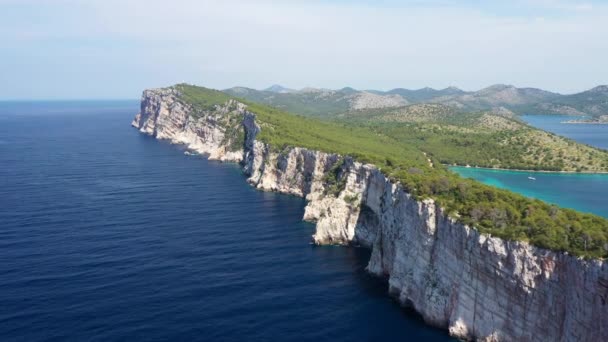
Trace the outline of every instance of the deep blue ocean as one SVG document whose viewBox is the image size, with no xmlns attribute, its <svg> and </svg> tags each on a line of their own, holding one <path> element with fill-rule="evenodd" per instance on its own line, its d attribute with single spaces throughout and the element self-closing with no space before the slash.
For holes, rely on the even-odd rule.
<svg viewBox="0 0 608 342">
<path fill-rule="evenodd" d="M 192 341 L 448 341 L 446 333 L 425 326 L 415 314 L 404 310 L 387 296 L 387 285 L 364 271 L 369 255 L 365 249 L 337 247 L 316 247 L 309 244 L 314 225 L 302 222 L 304 199 L 257 191 L 247 185 L 239 167 L 184 155 L 179 148 L 143 135 L 128 125 L 138 109 L 138 101 L 90 102 L 0 102 L 0 341 L 157 341 L 161 340 Z"/>
<path fill-rule="evenodd" d="M 456 167 L 450 168 L 464 177 L 472 178 L 487 184 L 503 188 L 565 207 L 608 217 L 608 203 L 605 198 L 608 193 L 608 174 L 574 174 L 540 173 L 483 169 Z M 555 115 L 524 115 L 522 119 L 534 126 L 598 148 L 608 149 L 608 125 L 576 124 L 566 124 L 561 122 L 568 120 L 581 118 Z M 530 176 L 537 180 L 529 179 Z"/>
</svg>

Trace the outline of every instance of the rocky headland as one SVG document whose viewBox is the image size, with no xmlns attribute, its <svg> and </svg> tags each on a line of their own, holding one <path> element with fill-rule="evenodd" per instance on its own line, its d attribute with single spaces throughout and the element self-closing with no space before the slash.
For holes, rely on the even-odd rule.
<svg viewBox="0 0 608 342">
<path fill-rule="evenodd" d="M 367 271 L 387 279 L 390 293 L 398 302 L 419 312 L 427 323 L 448 330 L 451 335 L 464 339 L 490 341 L 608 341 L 608 265 L 602 260 L 588 260 L 535 247 L 524 242 L 508 241 L 482 234 L 450 217 L 432 199 L 417 201 L 398 183 L 393 183 L 374 165 L 360 163 L 350 157 L 295 147 L 279 151 L 255 138 L 263 128 L 245 104 L 232 100 L 201 112 L 180 100 L 177 90 L 168 88 L 143 91 L 140 111 L 131 124 L 143 133 L 178 144 L 184 144 L 191 150 L 208 155 L 210 159 L 241 163 L 249 184 L 263 191 L 274 191 L 305 197 L 308 202 L 303 219 L 317 223 L 313 239 L 316 244 L 360 245 L 372 249 Z M 238 139 L 235 130 L 244 130 L 244 139 Z"/>
</svg>

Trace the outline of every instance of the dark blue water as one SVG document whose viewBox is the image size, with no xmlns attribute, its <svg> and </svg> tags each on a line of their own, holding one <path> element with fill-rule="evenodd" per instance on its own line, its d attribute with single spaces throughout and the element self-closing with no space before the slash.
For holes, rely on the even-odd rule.
<svg viewBox="0 0 608 342">
<path fill-rule="evenodd" d="M 268 340 L 305 341 L 449 340 L 445 333 L 426 327 L 414 314 L 404 311 L 387 296 L 387 285 L 363 271 L 369 255 L 364 249 L 313 246 L 308 243 L 314 227 L 301 221 L 305 203 L 302 199 L 274 193 L 259 192 L 246 185 L 238 167 L 186 156 L 175 147 L 142 135 L 128 125 L 139 104 L 132 102 L 30 103 L 0 103 L 0 336 L 2 341 L 70 340 L 75 341 L 155 340 L 244 341 Z"/>
<path fill-rule="evenodd" d="M 465 177 L 472 178 L 487 184 L 503 188 L 565 207 L 572 208 L 584 212 L 588 212 L 603 216 L 608 217 L 608 202 L 606 202 L 606 194 L 608 194 L 608 174 L 570 174 L 540 173 L 494 170 L 458 167 L 451 167 L 452 170 Z M 523 119 L 530 124 L 541 129 L 555 133 L 592 146 L 608 149 L 608 125 L 576 124 L 563 124 L 564 121 L 581 118 L 552 115 L 524 115 Z M 529 180 L 530 175 L 537 180 Z"/>
</svg>

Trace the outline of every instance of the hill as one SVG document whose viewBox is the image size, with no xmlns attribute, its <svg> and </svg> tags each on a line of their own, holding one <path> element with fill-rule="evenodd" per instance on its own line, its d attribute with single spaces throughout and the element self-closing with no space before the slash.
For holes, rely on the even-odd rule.
<svg viewBox="0 0 608 342">
<path fill-rule="evenodd" d="M 329 116 L 334 115 L 355 109 L 378 108 L 404 106 L 409 102 L 398 95 L 382 95 L 364 91 L 358 91 L 352 88 L 345 88 L 338 90 L 334 90 L 311 88 L 305 88 L 298 91 L 282 92 L 278 92 L 266 90 L 261 91 L 249 88 L 236 87 L 224 90 L 227 94 L 240 97 L 248 100 L 273 106 L 285 110 L 311 116 Z"/>
<path fill-rule="evenodd" d="M 337 90 L 307 88 L 300 90 L 287 89 L 276 85 L 265 90 L 237 87 L 225 90 L 228 94 L 271 105 L 285 110 L 313 116 L 323 117 L 335 115 L 355 109 L 386 108 L 403 106 L 407 104 L 426 103 L 435 103 L 450 106 L 466 112 L 477 111 L 510 112 L 518 114 L 549 114 L 582 115 L 597 117 L 608 114 L 608 86 L 601 86 L 576 94 L 564 95 L 534 88 L 518 88 L 511 85 L 498 84 L 477 91 L 469 92 L 453 87 L 437 90 L 429 87 L 416 90 L 397 88 L 385 92 L 374 90 L 361 91 L 348 87 Z"/>
<path fill-rule="evenodd" d="M 289 147 L 295 146 L 350 156 L 359 161 L 376 165 L 394 182 L 400 182 L 409 193 L 417 199 L 432 198 L 458 221 L 474 226 L 482 232 L 506 239 L 527 241 L 541 247 L 588 257 L 608 257 L 608 252 L 605 247 L 608 242 L 608 220 L 593 215 L 580 213 L 573 210 L 560 208 L 504 190 L 490 187 L 469 179 L 464 179 L 446 169 L 433 156 L 430 163 L 418 146 L 406 142 L 373 127 L 359 127 L 341 122 L 329 122 L 292 114 L 275 108 L 241 99 L 210 89 L 181 84 L 174 87 L 183 103 L 190 108 L 191 115 L 204 120 L 214 117 L 214 121 L 223 122 L 229 140 L 244 142 L 244 129 L 234 118 L 231 110 L 230 99 L 246 104 L 248 110 L 254 114 L 261 130 L 256 139 L 268 144 L 279 153 Z M 340 187 L 340 180 L 334 172 L 329 173 L 335 176 L 324 179 L 330 187 Z"/>
<path fill-rule="evenodd" d="M 448 96 L 463 95 L 468 93 L 456 87 L 449 87 L 444 89 L 438 90 L 428 87 L 415 90 L 411 90 L 402 88 L 396 88 L 381 94 L 395 95 L 393 94 L 399 95 L 411 102 L 414 103 L 426 102 L 439 97 Z"/>
<path fill-rule="evenodd" d="M 608 86 L 604 85 L 593 88 L 590 90 L 575 94 L 562 96 L 555 99 L 549 104 L 542 104 L 538 105 L 540 110 L 545 109 L 547 113 L 556 112 L 566 114 L 576 113 L 585 114 L 595 117 L 599 117 L 603 115 L 608 115 Z"/>
<path fill-rule="evenodd" d="M 440 103 L 456 107 L 466 111 L 477 110 L 487 110 L 500 107 L 504 107 L 512 110 L 533 104 L 544 103 L 560 96 L 561 95 L 533 88 L 519 88 L 509 85 L 498 84 L 482 89 L 478 91 L 464 94 L 443 96 L 431 99 L 430 102 Z"/>
<path fill-rule="evenodd" d="M 577 94 L 563 95 L 533 88 L 518 88 L 506 85 L 495 85 L 476 92 L 461 95 L 437 97 L 429 101 L 454 106 L 463 110 L 486 110 L 498 107 L 504 107 L 516 113 L 523 114 L 555 114 L 600 116 L 608 113 L 608 86 L 600 86 Z"/>
<path fill-rule="evenodd" d="M 608 152 L 532 127 L 519 120 L 516 116 L 508 113 L 502 115 L 491 112 L 461 112 L 453 107 L 437 104 L 417 104 L 404 107 L 353 111 L 336 116 L 334 120 L 357 126 L 364 126 L 392 137 L 406 144 L 414 145 L 443 164 L 467 165 L 494 168 L 557 171 L 608 172 Z"/>
<path fill-rule="evenodd" d="M 277 84 L 275 84 L 265 89 L 264 90 L 264 91 L 278 93 L 290 93 L 295 91 L 295 90 L 287 88 Z"/>
<path fill-rule="evenodd" d="M 404 102 L 397 94 L 382 95 L 345 88 L 339 90 L 305 89 L 287 94 L 279 94 L 245 88 L 232 88 L 225 92 L 254 102 L 268 104 L 290 112 L 327 119 L 346 125 L 365 126 L 381 134 L 388 135 L 401 142 L 415 146 L 444 164 L 469 165 L 481 167 L 532 170 L 581 172 L 608 172 L 608 153 L 604 151 L 529 126 L 517 119 L 516 115 L 505 106 L 515 109 L 546 99 L 563 98 L 562 95 L 531 88 L 517 88 L 507 85 L 496 85 L 477 92 L 436 98 L 434 103 L 421 103 L 410 105 L 399 105 Z M 597 97 L 603 95 L 605 89 L 599 87 L 591 92 Z M 585 95 L 578 94 L 574 99 L 586 99 Z M 452 88 L 451 92 L 461 92 Z M 424 92 L 437 92 L 428 89 Z"/>
</svg>

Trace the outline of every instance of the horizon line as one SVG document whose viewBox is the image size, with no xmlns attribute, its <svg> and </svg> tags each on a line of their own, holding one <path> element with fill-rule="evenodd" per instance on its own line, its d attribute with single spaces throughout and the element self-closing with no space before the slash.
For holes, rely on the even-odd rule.
<svg viewBox="0 0 608 342">
<path fill-rule="evenodd" d="M 74 102 L 79 101 L 83 102 L 102 101 L 139 101 L 139 98 L 32 98 L 4 99 L 0 98 L 0 103 L 5 102 L 55 102 L 70 101 Z"/>
<path fill-rule="evenodd" d="M 237 85 L 227 88 L 217 88 L 209 87 L 204 85 L 186 82 L 180 82 L 171 85 L 159 87 L 151 87 L 142 89 L 142 91 L 149 89 L 160 89 L 174 86 L 180 84 L 186 84 L 203 87 L 220 91 L 229 90 L 235 88 L 245 88 L 260 91 L 270 91 L 265 89 L 275 86 L 278 86 L 298 92 L 307 89 L 327 90 L 338 91 L 346 88 L 350 88 L 359 91 L 375 91 L 386 92 L 397 89 L 403 89 L 413 91 L 417 91 L 427 89 L 438 90 L 445 90 L 451 88 L 455 88 L 465 92 L 475 92 L 495 86 L 504 86 L 513 87 L 519 89 L 536 89 L 549 92 L 560 95 L 570 95 L 579 94 L 600 87 L 608 87 L 608 83 L 600 84 L 574 92 L 563 93 L 538 87 L 524 86 L 517 86 L 512 84 L 500 83 L 496 83 L 474 90 L 466 90 L 455 85 L 439 88 L 427 86 L 419 88 L 395 87 L 383 90 L 379 88 L 367 88 L 363 89 L 350 86 L 346 86 L 339 88 L 334 88 L 307 86 L 300 88 L 292 88 L 278 83 L 274 83 L 269 86 L 262 88 L 256 88 L 245 86 Z M 0 98 L 0 102 L 49 102 L 72 101 L 136 101 L 140 99 L 140 96 L 131 98 L 74 98 Z"/>
</svg>

